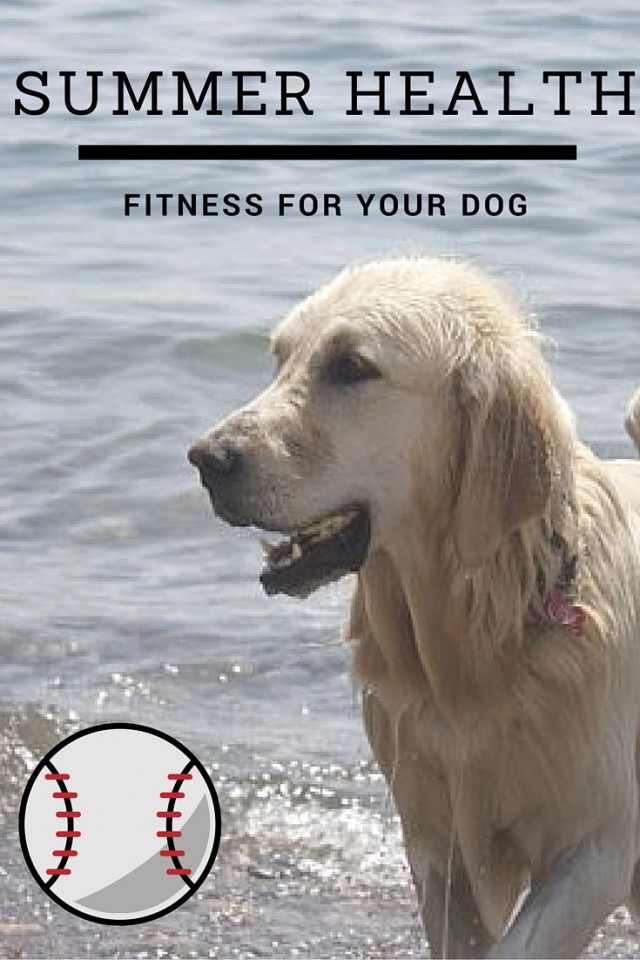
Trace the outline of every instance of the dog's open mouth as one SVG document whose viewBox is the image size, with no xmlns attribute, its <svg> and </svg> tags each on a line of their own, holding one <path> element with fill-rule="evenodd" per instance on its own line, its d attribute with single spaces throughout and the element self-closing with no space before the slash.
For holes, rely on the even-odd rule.
<svg viewBox="0 0 640 960">
<path fill-rule="evenodd" d="M 260 579 L 266 594 L 284 593 L 297 597 L 305 597 L 321 586 L 338 579 L 348 573 L 357 571 L 363 564 L 367 554 L 370 536 L 370 521 L 368 511 L 361 506 L 345 508 L 297 530 L 290 538 L 274 545 L 262 540 L 265 563 Z"/>
</svg>

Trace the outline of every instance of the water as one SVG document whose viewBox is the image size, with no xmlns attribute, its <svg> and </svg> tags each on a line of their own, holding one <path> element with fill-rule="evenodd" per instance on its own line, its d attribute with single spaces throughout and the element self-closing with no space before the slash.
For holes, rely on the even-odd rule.
<svg viewBox="0 0 640 960">
<path fill-rule="evenodd" d="M 285 309 L 348 262 L 399 252 L 455 253 L 478 260 L 513 284 L 554 342 L 549 355 L 558 384 L 576 411 L 583 435 L 605 454 L 629 453 L 620 424 L 624 404 L 640 379 L 636 121 L 628 116 L 591 117 L 588 71 L 634 69 L 640 13 L 629 1 L 584 5 L 579 15 L 544 0 L 517 6 L 470 2 L 426 14 L 407 1 L 357 6 L 334 0 L 315 7 L 243 0 L 234 4 L 148 0 L 146 4 L 6 1 L 0 13 L 2 268 L 0 388 L 2 392 L 0 762 L 3 798 L 0 876 L 0 955 L 38 957 L 283 956 L 423 956 L 424 949 L 392 807 L 364 739 L 339 630 L 346 613 L 349 583 L 329 588 L 305 603 L 264 597 L 257 582 L 259 551 L 254 536 L 216 524 L 184 456 L 190 440 L 268 381 L 265 335 Z M 222 849 L 211 879 L 185 907 L 153 924 L 109 929 L 87 924 L 46 903 L 23 865 L 16 837 L 16 804 L 33 760 L 71 729 L 110 719 L 127 719 L 160 727 L 197 750 L 219 786 L 224 817 Z M 273 117 L 273 97 L 267 117 L 113 117 L 108 99 L 93 117 L 73 118 L 57 109 L 42 117 L 13 117 L 14 77 L 28 69 L 70 69 L 124 69 L 137 78 L 154 69 L 185 69 L 195 80 L 216 70 L 304 70 L 311 76 L 314 116 Z M 77 142 L 285 141 L 405 143 L 467 139 L 579 142 L 578 163 L 245 162 L 164 164 L 77 163 Z M 488 117 L 412 117 L 390 116 L 346 117 L 345 70 L 434 70 L 439 110 L 452 94 L 456 69 L 470 69 L 491 111 Z M 261 193 L 262 217 L 123 217 L 123 193 Z M 354 194 L 393 192 L 446 194 L 447 218 L 359 216 Z M 527 216 L 462 218 L 458 209 L 461 192 L 526 194 Z M 278 217 L 275 207 L 279 192 L 340 193 L 343 217 Z M 551 90 L 540 83 L 542 69 L 584 70 L 572 117 L 552 117 Z M 591 947 L 594 957 L 629 956 L 638 949 L 627 915 L 618 913 Z M 517 69 L 522 100 L 535 99 L 534 117 L 498 118 L 498 69 Z"/>
</svg>

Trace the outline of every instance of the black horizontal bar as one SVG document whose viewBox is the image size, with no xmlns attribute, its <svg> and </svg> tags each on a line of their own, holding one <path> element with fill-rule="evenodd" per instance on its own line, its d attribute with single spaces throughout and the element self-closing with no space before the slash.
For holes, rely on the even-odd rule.
<svg viewBox="0 0 640 960">
<path fill-rule="evenodd" d="M 576 144 L 427 144 L 423 145 L 303 144 L 248 144 L 244 145 L 224 144 L 84 144 L 78 145 L 78 160 L 126 161 L 249 160 L 440 160 L 448 161 L 469 160 L 577 160 L 577 148 Z"/>
</svg>

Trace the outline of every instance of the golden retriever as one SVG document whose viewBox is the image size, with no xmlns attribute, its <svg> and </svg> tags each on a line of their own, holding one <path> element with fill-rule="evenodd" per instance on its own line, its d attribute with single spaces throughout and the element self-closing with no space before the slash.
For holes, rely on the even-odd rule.
<svg viewBox="0 0 640 960">
<path fill-rule="evenodd" d="M 640 907 L 638 772 L 640 705 L 640 462 L 602 462 L 577 440 L 570 411 L 552 386 L 537 334 L 501 286 L 470 265 L 440 259 L 400 258 L 350 268 L 292 310 L 276 329 L 272 344 L 279 371 L 263 393 L 193 445 L 189 454 L 220 518 L 285 534 L 289 538 L 265 547 L 266 565 L 260 578 L 267 592 L 302 595 L 350 571 L 358 571 L 349 627 L 366 731 L 399 811 L 406 851 L 432 956 L 566 957 L 579 955 L 608 913 L 623 902 Z M 640 448 L 640 393 L 628 410 L 627 427 Z"/>
</svg>

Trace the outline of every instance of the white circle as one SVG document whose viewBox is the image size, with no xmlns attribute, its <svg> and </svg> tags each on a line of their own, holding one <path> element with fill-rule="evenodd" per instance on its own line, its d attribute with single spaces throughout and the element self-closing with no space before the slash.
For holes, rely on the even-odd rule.
<svg viewBox="0 0 640 960">
<path fill-rule="evenodd" d="M 41 760 L 26 786 L 20 810 L 20 833 L 24 856 L 37 882 L 53 900 L 76 914 L 98 922 L 123 924 L 152 919 L 174 909 L 192 895 L 211 869 L 217 853 L 220 833 L 219 805 L 214 786 L 200 761 L 178 741 L 150 728 L 124 723 L 99 726 L 80 731 L 58 745 Z"/>
</svg>

